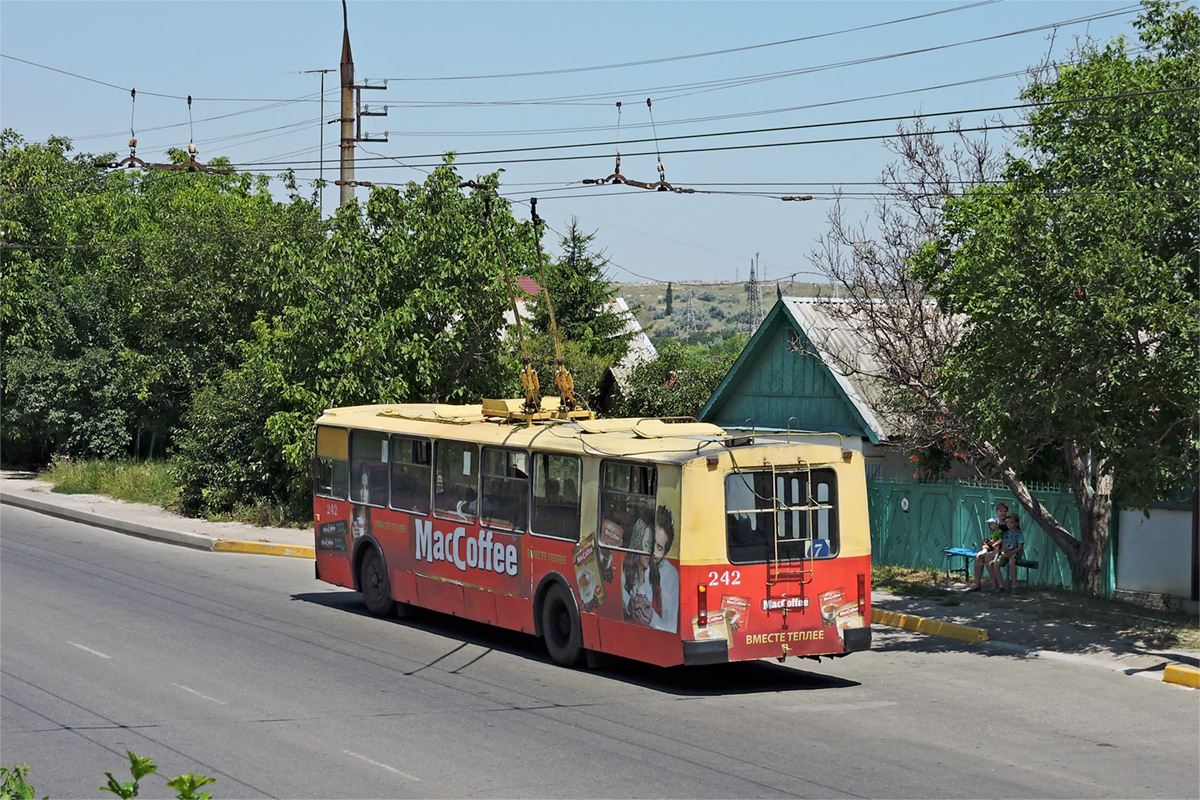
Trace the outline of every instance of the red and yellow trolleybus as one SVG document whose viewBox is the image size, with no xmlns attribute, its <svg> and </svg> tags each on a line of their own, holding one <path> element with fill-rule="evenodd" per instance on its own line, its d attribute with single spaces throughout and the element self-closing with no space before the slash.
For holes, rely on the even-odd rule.
<svg viewBox="0 0 1200 800">
<path fill-rule="evenodd" d="M 845 447 L 837 434 L 778 437 L 731 435 L 713 424 L 652 419 L 580 419 L 516 414 L 522 401 L 500 400 L 474 405 L 406 404 L 329 409 L 316 421 L 316 453 L 313 463 L 317 579 L 360 591 L 370 613 L 388 616 L 399 602 L 541 636 L 554 662 L 571 666 L 590 650 L 666 666 L 765 658 L 840 656 L 870 647 L 870 549 L 864 467 L 861 452 Z M 552 412 L 558 400 L 547 398 L 543 407 Z"/>
</svg>

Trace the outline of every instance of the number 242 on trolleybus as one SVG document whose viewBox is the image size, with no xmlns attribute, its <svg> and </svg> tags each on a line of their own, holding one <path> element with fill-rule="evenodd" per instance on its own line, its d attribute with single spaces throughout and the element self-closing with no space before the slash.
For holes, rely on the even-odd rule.
<svg viewBox="0 0 1200 800">
<path fill-rule="evenodd" d="M 713 424 L 652 419 L 513 419 L 519 401 L 496 400 L 476 405 L 404 404 L 329 409 L 317 421 L 313 466 L 317 579 L 361 592 L 368 611 L 384 617 L 404 603 L 543 637 L 554 662 L 576 665 L 588 649 L 665 666 L 766 658 L 838 656 L 870 648 L 870 547 L 863 459 L 835 434 L 807 438 L 732 436 Z"/>
</svg>

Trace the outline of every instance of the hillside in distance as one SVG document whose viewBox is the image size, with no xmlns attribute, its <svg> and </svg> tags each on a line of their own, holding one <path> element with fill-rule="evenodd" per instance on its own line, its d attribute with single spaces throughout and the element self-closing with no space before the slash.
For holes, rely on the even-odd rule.
<svg viewBox="0 0 1200 800">
<path fill-rule="evenodd" d="M 756 320 L 752 312 L 749 285 L 746 281 L 724 282 L 672 282 L 671 314 L 667 313 L 666 297 L 668 284 L 655 282 L 616 283 L 613 290 L 632 307 L 638 304 L 637 319 L 653 340 L 665 337 L 681 339 L 693 344 L 708 344 L 721 341 L 734 332 L 749 336 L 756 330 L 761 320 L 776 302 L 777 288 L 785 296 L 828 296 L 832 294 L 830 285 L 790 281 L 758 283 L 760 312 Z"/>
</svg>

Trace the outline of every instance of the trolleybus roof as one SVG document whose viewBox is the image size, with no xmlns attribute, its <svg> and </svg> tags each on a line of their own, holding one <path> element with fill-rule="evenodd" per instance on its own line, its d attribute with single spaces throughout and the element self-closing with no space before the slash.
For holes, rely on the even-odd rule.
<svg viewBox="0 0 1200 800">
<path fill-rule="evenodd" d="M 743 447 L 753 444 L 753 438 L 740 433 L 734 437 L 715 424 L 671 421 L 654 418 L 626 418 L 574 420 L 550 419 L 529 424 L 491 415 L 504 406 L 492 401 L 468 405 L 417 403 L 369 405 L 328 409 L 316 421 L 317 425 L 465 441 L 520 448 L 532 447 L 552 451 L 586 453 L 602 456 L 647 458 L 667 462 L 683 462 L 715 453 L 728 447 Z M 760 439 L 758 445 L 777 447 L 786 444 L 780 438 Z"/>
</svg>

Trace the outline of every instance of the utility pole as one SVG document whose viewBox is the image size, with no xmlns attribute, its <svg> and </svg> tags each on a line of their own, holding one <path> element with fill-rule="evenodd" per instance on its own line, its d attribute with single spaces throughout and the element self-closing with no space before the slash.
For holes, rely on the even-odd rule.
<svg viewBox="0 0 1200 800">
<path fill-rule="evenodd" d="M 341 108 L 340 179 L 336 182 L 340 187 L 339 204 L 343 205 L 354 199 L 354 186 L 371 184 L 355 181 L 354 146 L 356 142 L 371 141 L 387 141 L 386 133 L 381 139 L 363 136 L 361 132 L 361 116 L 384 116 L 388 113 L 386 105 L 383 112 L 373 112 L 361 107 L 360 92 L 364 89 L 386 90 L 386 86 L 355 85 L 354 80 L 354 67 L 348 31 L 348 16 L 346 0 L 342 0 L 344 24 L 342 51 L 340 68 L 341 86 Z"/>
<path fill-rule="evenodd" d="M 340 178 L 339 182 L 340 190 L 339 204 L 344 205 L 354 198 L 354 95 L 353 91 L 354 77 L 354 68 L 348 30 L 348 14 L 345 0 L 343 2 L 344 29 L 340 67 L 341 87 L 341 105 Z"/>
</svg>

